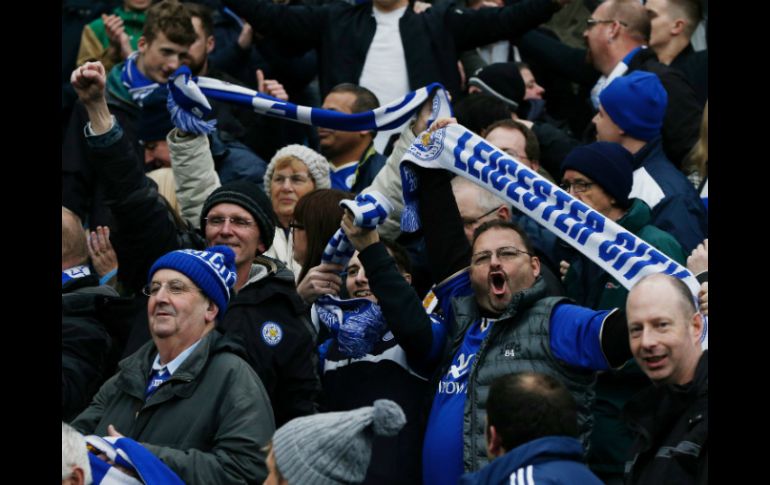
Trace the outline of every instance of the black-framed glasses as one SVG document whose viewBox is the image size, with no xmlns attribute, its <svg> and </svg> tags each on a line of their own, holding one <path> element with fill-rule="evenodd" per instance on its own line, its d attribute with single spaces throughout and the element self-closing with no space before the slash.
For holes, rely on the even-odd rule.
<svg viewBox="0 0 770 485">
<path fill-rule="evenodd" d="M 504 262 L 510 262 L 521 254 L 532 256 L 532 254 L 512 246 L 505 246 L 496 249 L 494 253 L 499 261 Z M 479 267 L 488 265 L 491 263 L 492 251 L 482 251 L 472 255 L 471 260 L 471 265 Z"/>
<path fill-rule="evenodd" d="M 571 188 L 573 193 L 581 193 L 586 191 L 596 183 L 591 182 L 579 181 L 572 182 L 564 181 L 558 186 L 566 192 L 570 192 Z"/>
<path fill-rule="evenodd" d="M 212 216 L 204 218 L 205 223 L 213 227 L 218 227 L 223 225 L 225 221 L 229 221 L 233 225 L 240 228 L 246 228 L 251 227 L 254 223 L 254 221 L 249 219 L 237 217 Z"/>
<path fill-rule="evenodd" d="M 142 288 L 142 293 L 147 296 L 155 297 L 164 285 L 167 291 L 173 295 L 179 295 L 194 291 L 202 291 L 196 286 L 188 285 L 181 280 L 173 279 L 175 280 L 170 280 L 164 283 L 152 282 Z"/>
<path fill-rule="evenodd" d="M 482 219 L 487 216 L 498 210 L 501 206 L 497 206 L 480 216 L 474 219 L 463 219 L 463 225 L 466 227 L 472 227 Z"/>
<path fill-rule="evenodd" d="M 618 22 L 621 26 L 628 27 L 628 24 L 624 21 L 612 19 L 601 19 L 587 18 L 586 21 L 586 28 L 591 29 L 594 25 L 601 24 Z"/>
</svg>

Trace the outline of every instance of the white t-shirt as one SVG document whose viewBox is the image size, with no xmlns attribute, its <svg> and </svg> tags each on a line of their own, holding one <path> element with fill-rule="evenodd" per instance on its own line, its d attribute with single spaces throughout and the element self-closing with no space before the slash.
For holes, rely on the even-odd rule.
<svg viewBox="0 0 770 485">
<path fill-rule="evenodd" d="M 404 51 L 399 28 L 399 21 L 409 6 L 405 6 L 390 12 L 381 12 L 375 7 L 372 12 L 377 24 L 375 35 L 367 53 L 365 63 L 358 84 L 372 91 L 377 97 L 381 105 L 385 105 L 406 95 L 410 90 Z M 390 134 L 400 132 L 399 128 L 388 132 L 379 132 L 374 142 L 376 150 L 381 153 Z"/>
</svg>

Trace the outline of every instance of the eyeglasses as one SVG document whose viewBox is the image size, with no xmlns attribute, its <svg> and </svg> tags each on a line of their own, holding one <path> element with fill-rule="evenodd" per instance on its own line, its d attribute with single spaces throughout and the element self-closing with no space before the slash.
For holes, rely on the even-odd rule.
<svg viewBox="0 0 770 485">
<path fill-rule="evenodd" d="M 586 29 L 591 29 L 594 25 L 608 23 L 612 23 L 617 22 L 624 27 L 628 27 L 628 25 L 625 21 L 610 19 L 601 19 L 587 18 L 586 21 Z"/>
<path fill-rule="evenodd" d="M 524 254 L 532 256 L 532 254 L 514 247 L 512 246 L 507 246 L 496 249 L 495 253 L 498 260 L 502 262 L 509 262 L 516 258 L 520 254 Z M 471 260 L 471 265 L 479 267 L 489 265 L 491 261 L 492 251 L 482 251 L 472 255 Z"/>
<path fill-rule="evenodd" d="M 516 150 L 511 149 L 507 149 L 506 148 L 505 153 L 513 157 L 517 160 L 529 160 L 527 156 L 519 154 Z"/>
<path fill-rule="evenodd" d="M 294 230 L 304 230 L 305 228 L 306 227 L 302 224 L 296 222 L 292 222 L 289 224 L 289 228 L 293 231 Z"/>
<path fill-rule="evenodd" d="M 194 291 L 201 291 L 197 286 L 189 286 L 180 280 L 174 279 L 162 284 L 157 282 L 153 282 L 147 285 L 142 288 L 142 293 L 147 296 L 155 297 L 165 284 L 167 291 L 173 295 L 179 295 Z"/>
<path fill-rule="evenodd" d="M 566 192 L 570 192 L 570 187 L 573 193 L 581 193 L 586 191 L 595 184 L 593 182 L 577 181 L 571 183 L 566 181 L 564 181 L 559 187 Z"/>
<path fill-rule="evenodd" d="M 484 214 L 474 219 L 463 219 L 463 225 L 468 228 L 472 227 L 485 217 L 491 214 L 499 209 L 499 205 L 498 207 L 495 207 Z"/>
<path fill-rule="evenodd" d="M 223 225 L 227 221 L 239 228 L 247 228 L 251 226 L 255 222 L 251 220 L 239 217 L 233 217 L 213 216 L 204 218 L 207 225 L 214 227 L 218 227 Z"/>
<path fill-rule="evenodd" d="M 280 186 L 284 184 L 287 178 L 292 186 L 307 184 L 310 180 L 310 178 L 306 176 L 298 174 L 294 174 L 290 176 L 278 175 L 274 175 L 271 182 Z"/>
</svg>

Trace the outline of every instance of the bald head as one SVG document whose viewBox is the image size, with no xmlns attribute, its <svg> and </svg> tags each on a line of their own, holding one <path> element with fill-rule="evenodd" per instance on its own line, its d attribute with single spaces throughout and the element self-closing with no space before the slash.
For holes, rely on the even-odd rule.
<svg viewBox="0 0 770 485">
<path fill-rule="evenodd" d="M 692 295 L 687 286 L 679 279 L 664 274 L 654 274 L 641 279 L 629 293 L 626 306 L 630 348 L 638 365 L 655 383 L 684 385 L 692 381 L 702 352 L 700 341 L 703 331 L 703 321 L 701 316 L 696 310 Z"/>
<path fill-rule="evenodd" d="M 62 270 L 84 264 L 88 261 L 88 252 L 85 232 L 80 219 L 77 215 L 62 205 Z"/>
<path fill-rule="evenodd" d="M 510 220 L 511 214 L 511 207 L 508 202 L 489 191 L 462 177 L 458 176 L 451 180 L 452 189 L 463 223 L 466 237 L 471 243 L 474 230 L 484 222 L 495 219 Z"/>
</svg>

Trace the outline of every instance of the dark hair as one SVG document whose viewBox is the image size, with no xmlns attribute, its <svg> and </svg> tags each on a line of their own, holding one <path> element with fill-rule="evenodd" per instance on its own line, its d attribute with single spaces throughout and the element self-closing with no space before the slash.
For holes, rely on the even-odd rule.
<svg viewBox="0 0 770 485">
<path fill-rule="evenodd" d="M 212 10 L 208 6 L 197 3 L 190 2 L 184 4 L 190 13 L 191 17 L 195 17 L 200 19 L 201 25 L 205 35 L 207 37 L 214 35 L 214 26 Z"/>
<path fill-rule="evenodd" d="M 508 451 L 533 440 L 548 436 L 562 436 L 577 437 L 579 433 L 577 418 L 577 406 L 575 400 L 564 384 L 549 375 L 533 372 L 525 372 L 516 374 L 508 374 L 495 379 L 491 385 L 486 405 L 487 417 L 487 426 L 494 426 L 500 436 L 503 448 Z"/>
<path fill-rule="evenodd" d="M 524 136 L 526 145 L 525 150 L 526 157 L 534 161 L 540 161 L 540 149 L 538 140 L 534 132 L 521 122 L 508 118 L 510 119 L 502 119 L 493 123 L 487 127 L 485 131 L 487 135 L 495 129 L 500 127 L 518 130 Z"/>
<path fill-rule="evenodd" d="M 379 100 L 371 90 L 353 83 L 342 83 L 333 87 L 328 94 L 337 93 L 351 93 L 356 97 L 351 108 L 352 114 L 374 110 L 380 106 Z M 376 130 L 370 130 L 369 132 L 372 136 L 376 136 Z"/>
<path fill-rule="evenodd" d="M 305 231 L 307 242 L 307 248 L 305 260 L 301 262 L 302 268 L 298 281 L 303 279 L 311 268 L 321 263 L 321 256 L 329 240 L 340 227 L 340 222 L 344 213 L 343 209 L 338 203 L 343 200 L 355 198 L 354 194 L 336 189 L 316 189 L 303 196 L 298 202 L 294 211 L 294 220 L 305 227 Z"/>
<path fill-rule="evenodd" d="M 473 234 L 471 246 L 472 248 L 474 246 L 476 241 L 480 235 L 489 230 L 495 228 L 514 230 L 521 238 L 525 247 L 525 250 L 532 255 L 535 255 L 535 250 L 530 238 L 520 226 L 510 221 L 499 219 L 494 219 L 485 222 L 475 229 Z"/>
<path fill-rule="evenodd" d="M 146 19 L 143 30 L 143 35 L 147 43 L 151 43 L 161 31 L 169 41 L 182 45 L 188 46 L 196 41 L 197 37 L 191 19 L 190 12 L 187 7 L 176 0 L 165 0 L 150 7 L 147 11 Z"/>
<path fill-rule="evenodd" d="M 403 273 L 412 273 L 412 264 L 406 249 L 400 244 L 393 240 L 385 238 L 381 238 L 381 241 L 389 251 L 394 260 L 399 271 Z"/>
<path fill-rule="evenodd" d="M 457 103 L 454 107 L 455 116 L 460 124 L 464 126 L 468 129 L 481 136 L 485 135 L 487 127 L 497 121 L 504 119 L 511 119 L 511 112 L 507 105 L 503 101 L 492 95 L 484 93 L 477 93 L 468 96 Z"/>
<path fill-rule="evenodd" d="M 335 86 L 330 90 L 329 94 L 334 93 L 351 93 L 355 95 L 356 99 L 351 109 L 353 113 L 357 113 L 374 110 L 380 106 L 379 100 L 372 91 L 364 87 L 351 83 L 342 83 Z"/>
</svg>

